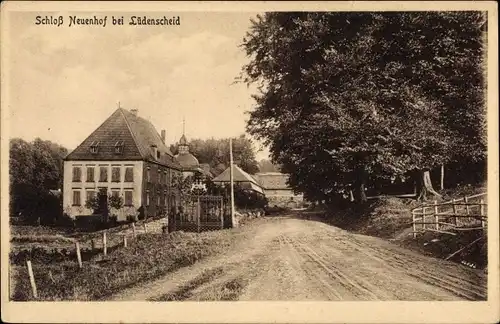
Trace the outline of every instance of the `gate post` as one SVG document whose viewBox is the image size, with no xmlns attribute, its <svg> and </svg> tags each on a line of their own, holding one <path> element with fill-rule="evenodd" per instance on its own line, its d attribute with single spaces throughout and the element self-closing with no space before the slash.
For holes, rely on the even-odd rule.
<svg viewBox="0 0 500 324">
<path fill-rule="evenodd" d="M 200 198 L 198 195 L 197 200 L 197 228 L 198 234 L 200 231 L 201 211 Z"/>
</svg>

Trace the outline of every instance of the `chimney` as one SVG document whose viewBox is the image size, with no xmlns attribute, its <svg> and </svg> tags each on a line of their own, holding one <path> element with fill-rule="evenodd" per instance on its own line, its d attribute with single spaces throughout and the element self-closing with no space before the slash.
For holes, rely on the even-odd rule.
<svg viewBox="0 0 500 324">
<path fill-rule="evenodd" d="M 161 130 L 161 139 L 164 144 L 165 144 L 166 138 L 166 132 L 165 130 Z"/>
<path fill-rule="evenodd" d="M 136 116 L 138 115 L 138 109 L 131 109 L 130 112 Z"/>
</svg>

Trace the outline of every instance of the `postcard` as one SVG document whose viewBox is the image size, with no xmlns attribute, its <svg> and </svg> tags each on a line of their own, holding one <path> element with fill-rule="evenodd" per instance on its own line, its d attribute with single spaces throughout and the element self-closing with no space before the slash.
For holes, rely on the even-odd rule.
<svg viewBox="0 0 500 324">
<path fill-rule="evenodd" d="M 2 320 L 23 323 L 167 323 L 262 323 L 493 323 L 499 321 L 498 194 L 498 28 L 497 3 L 485 1 L 214 2 L 3 2 L 1 8 Z"/>
</svg>

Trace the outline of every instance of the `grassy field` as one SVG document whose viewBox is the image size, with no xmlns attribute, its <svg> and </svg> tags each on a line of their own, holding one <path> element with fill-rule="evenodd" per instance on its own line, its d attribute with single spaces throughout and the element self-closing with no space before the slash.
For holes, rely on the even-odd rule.
<svg viewBox="0 0 500 324">
<path fill-rule="evenodd" d="M 239 235 L 238 229 L 195 234 L 179 232 L 168 234 L 146 234 L 138 236 L 137 240 L 130 242 L 128 248 L 119 248 L 112 251 L 105 257 L 101 255 L 96 256 L 85 262 L 81 270 L 75 261 L 65 260 L 56 263 L 50 264 L 33 261 L 33 270 L 38 289 L 39 300 L 55 301 L 70 300 L 88 301 L 102 299 L 122 289 L 141 282 L 153 279 L 184 266 L 190 265 L 203 258 L 216 253 L 223 253 Z M 25 265 L 11 265 L 11 299 L 18 301 L 34 300 L 31 291 L 27 269 Z"/>
</svg>

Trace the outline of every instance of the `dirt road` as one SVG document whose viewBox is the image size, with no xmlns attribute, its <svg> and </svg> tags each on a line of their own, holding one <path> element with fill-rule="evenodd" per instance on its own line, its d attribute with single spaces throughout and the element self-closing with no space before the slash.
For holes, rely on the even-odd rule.
<svg viewBox="0 0 500 324">
<path fill-rule="evenodd" d="M 482 271 L 470 269 L 454 263 L 427 257 L 378 238 L 353 234 L 317 221 L 289 216 L 285 217 L 261 219 L 244 228 L 244 238 L 225 254 L 212 257 L 172 273 L 158 280 L 122 291 L 110 299 L 117 300 L 144 300 L 157 301 L 180 300 L 294 300 L 298 301 L 313 300 L 342 300 L 347 301 L 380 300 L 486 300 L 486 276 Z"/>
</svg>

